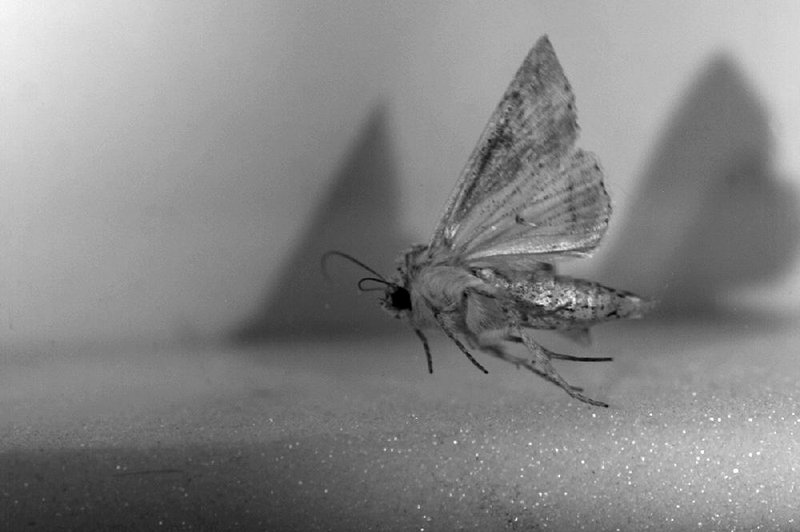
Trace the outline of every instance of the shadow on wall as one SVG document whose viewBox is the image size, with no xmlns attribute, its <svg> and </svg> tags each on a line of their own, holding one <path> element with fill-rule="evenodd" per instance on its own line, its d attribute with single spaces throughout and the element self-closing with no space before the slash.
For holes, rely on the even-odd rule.
<svg viewBox="0 0 800 532">
<path fill-rule="evenodd" d="M 398 328 L 398 324 L 380 309 L 374 293 L 359 294 L 355 284 L 359 278 L 372 275 L 351 263 L 334 257 L 327 263 L 331 281 L 324 280 L 320 265 L 321 254 L 329 250 L 339 250 L 351 254 L 381 273 L 390 274 L 394 271 L 394 259 L 409 245 L 409 241 L 400 237 L 397 174 L 390 138 L 387 113 L 383 107 L 376 107 L 371 113 L 344 162 L 330 181 L 333 185 L 327 196 L 317 208 L 313 219 L 294 247 L 294 252 L 284 264 L 275 283 L 266 287 L 262 303 L 230 335 L 238 343 L 250 343 L 269 338 L 294 337 L 382 332 Z"/>
<path fill-rule="evenodd" d="M 658 300 L 654 317 L 685 319 L 751 319 L 757 314 L 736 304 L 730 297 L 734 290 L 774 278 L 787 269 L 795 255 L 800 227 L 795 192 L 770 169 L 771 138 L 765 109 L 733 62 L 723 55 L 711 60 L 682 101 L 641 179 L 639 191 L 625 220 L 617 219 L 622 237 L 614 246 L 596 279 Z M 263 303 L 231 334 L 236 341 L 249 342 L 267 338 L 398 331 L 398 325 L 377 307 L 374 296 L 357 294 L 355 280 L 367 274 L 351 263 L 331 261 L 332 283 L 324 282 L 318 261 L 323 252 L 334 248 L 351 253 L 380 272 L 392 273 L 394 258 L 410 244 L 398 232 L 398 190 L 385 110 L 379 107 L 373 111 L 345 162 L 332 181 L 334 186 L 283 269 L 273 290 L 266 290 Z"/>
<path fill-rule="evenodd" d="M 796 195 L 787 184 L 777 179 L 770 167 L 772 141 L 766 112 L 745 78 L 729 58 L 721 55 L 710 62 L 686 96 L 666 129 L 650 163 L 640 180 L 640 188 L 626 220 L 620 221 L 622 237 L 611 250 L 599 276 L 603 281 L 659 300 L 655 315 L 660 317 L 736 319 L 752 317 L 753 313 L 732 303 L 731 296 L 735 289 L 752 285 L 775 277 L 787 269 L 795 255 L 799 228 Z"/>
</svg>

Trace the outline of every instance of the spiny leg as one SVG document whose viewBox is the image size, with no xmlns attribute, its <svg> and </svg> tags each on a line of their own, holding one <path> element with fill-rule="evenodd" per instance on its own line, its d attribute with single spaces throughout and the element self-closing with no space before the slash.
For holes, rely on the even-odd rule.
<svg viewBox="0 0 800 532">
<path fill-rule="evenodd" d="M 604 362 L 613 361 L 613 357 L 577 357 L 577 356 L 561 354 L 550 351 L 544 348 L 542 348 L 547 354 L 550 359 L 557 359 L 570 361 L 587 362 Z"/>
<path fill-rule="evenodd" d="M 431 308 L 432 313 L 435 320 L 446 334 L 476 367 L 484 373 L 488 375 L 488 372 L 469 352 L 460 340 L 456 336 L 452 329 L 452 327 L 448 325 L 443 317 L 442 318 L 441 312 L 435 309 Z"/>
<path fill-rule="evenodd" d="M 578 400 L 597 406 L 608 407 L 607 404 L 590 398 L 573 389 L 556 371 L 552 366 L 548 352 L 534 341 L 532 337 L 521 330 L 518 330 L 516 336 L 520 337 L 523 343 L 534 356 L 534 363 L 541 367 L 541 370 L 548 375 L 547 379 L 556 384 L 566 391 L 569 395 Z"/>
<path fill-rule="evenodd" d="M 559 382 L 555 381 L 551 376 L 535 367 L 533 363 L 527 359 L 510 354 L 498 344 L 489 344 L 480 346 L 482 350 L 500 359 L 515 365 L 517 368 L 522 367 L 532 372 L 542 378 L 556 385 L 561 386 Z M 569 385 L 571 389 L 578 392 L 583 391 L 583 388 L 575 386 Z"/>
<path fill-rule="evenodd" d="M 424 350 L 426 355 L 429 374 L 433 374 L 432 357 L 430 352 L 429 345 L 427 339 L 424 335 L 421 330 L 415 328 L 414 331 L 420 339 L 423 345 Z"/>
<path fill-rule="evenodd" d="M 556 359 L 572 361 L 591 362 L 600 362 L 613 361 L 613 357 L 579 357 L 571 355 L 562 354 L 556 353 L 541 346 L 540 347 L 550 359 Z M 508 339 L 517 343 L 524 343 L 523 339 L 519 337 L 513 336 Z"/>
</svg>

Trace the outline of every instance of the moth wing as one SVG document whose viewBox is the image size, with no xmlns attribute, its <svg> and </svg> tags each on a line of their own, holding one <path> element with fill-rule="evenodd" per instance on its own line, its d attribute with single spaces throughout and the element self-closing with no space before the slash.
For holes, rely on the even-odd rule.
<svg viewBox="0 0 800 532">
<path fill-rule="evenodd" d="M 595 246 L 604 233 L 611 207 L 602 184 L 602 173 L 592 155 L 574 148 L 578 130 L 573 93 L 547 36 L 542 36 L 526 57 L 487 124 L 445 208 L 445 212 L 434 233 L 429 249 L 435 252 L 441 249 L 475 260 L 490 256 L 565 253 L 585 253 Z"/>
<path fill-rule="evenodd" d="M 602 171 L 594 154 L 575 149 L 555 166 L 538 168 L 534 178 L 520 179 L 520 183 L 511 183 L 477 206 L 476 213 L 480 214 L 467 220 L 454 243 L 453 251 L 470 263 L 490 256 L 527 255 L 586 255 L 594 249 L 606 232 L 611 211 L 610 200 L 603 184 Z M 538 260 L 548 260 L 545 256 Z"/>
<path fill-rule="evenodd" d="M 519 254 L 517 255 L 489 256 L 474 260 L 470 262 L 470 266 L 474 268 L 488 268 L 507 276 L 512 276 L 518 272 L 541 272 L 555 275 L 555 265 L 545 257 L 529 254 Z"/>
</svg>

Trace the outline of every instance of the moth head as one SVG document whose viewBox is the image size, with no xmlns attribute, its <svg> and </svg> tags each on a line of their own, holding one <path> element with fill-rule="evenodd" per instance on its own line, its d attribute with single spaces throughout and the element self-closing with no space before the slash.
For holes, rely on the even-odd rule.
<svg viewBox="0 0 800 532">
<path fill-rule="evenodd" d="M 409 290 L 403 286 L 396 283 L 385 281 L 373 278 L 363 278 L 359 283 L 359 289 L 368 290 L 361 288 L 362 281 L 377 281 L 385 283 L 384 291 L 384 295 L 381 301 L 381 307 L 394 317 L 398 319 L 403 317 L 412 310 L 411 297 Z"/>
<path fill-rule="evenodd" d="M 365 277 L 359 280 L 357 284 L 359 291 L 363 292 L 374 291 L 383 291 L 383 296 L 381 299 L 381 306 L 390 314 L 396 318 L 403 318 L 411 309 L 411 296 L 409 291 L 401 282 L 388 280 L 380 274 L 362 262 L 347 254 L 337 251 L 329 251 L 322 256 L 322 265 L 324 275 L 325 271 L 326 260 L 331 256 L 336 255 L 356 264 L 374 275 L 374 277 Z M 381 286 L 368 286 L 367 283 L 375 283 Z"/>
</svg>

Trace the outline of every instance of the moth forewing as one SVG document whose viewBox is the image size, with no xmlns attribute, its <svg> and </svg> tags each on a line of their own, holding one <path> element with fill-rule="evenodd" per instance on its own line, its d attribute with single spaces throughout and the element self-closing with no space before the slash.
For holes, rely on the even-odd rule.
<svg viewBox="0 0 800 532">
<path fill-rule="evenodd" d="M 430 247 L 434 248 L 447 243 L 451 234 L 457 231 L 464 218 L 475 213 L 475 206 L 496 195 L 508 183 L 519 183 L 520 179 L 533 177 L 524 169 L 540 168 L 558 163 L 574 144 L 578 130 L 573 93 L 546 34 L 538 40 L 524 60 L 487 123 L 448 201 L 444 212 L 432 236 Z"/>
<path fill-rule="evenodd" d="M 418 245 L 400 256 L 397 273 L 391 280 L 377 279 L 386 285 L 382 306 L 392 314 L 408 321 L 423 343 L 429 367 L 432 372 L 430 349 L 422 330 L 435 327 L 443 331 L 478 369 L 487 372 L 469 350 L 478 350 L 524 368 L 564 389 L 571 396 L 592 405 L 607 406 L 582 394 L 581 389 L 567 384 L 550 363 L 554 359 L 576 361 L 604 361 L 610 358 L 577 357 L 551 352 L 534 341 L 532 329 L 553 329 L 587 340 L 589 327 L 605 321 L 640 317 L 650 304 L 636 295 L 595 283 L 556 274 L 552 262 L 564 256 L 589 254 L 606 232 L 611 208 L 597 157 L 574 146 L 578 131 L 574 95 L 546 35 L 540 38 L 525 59 L 491 117 L 463 171 L 427 247 Z M 511 349 L 522 345 L 531 358 L 514 355 Z"/>
</svg>

